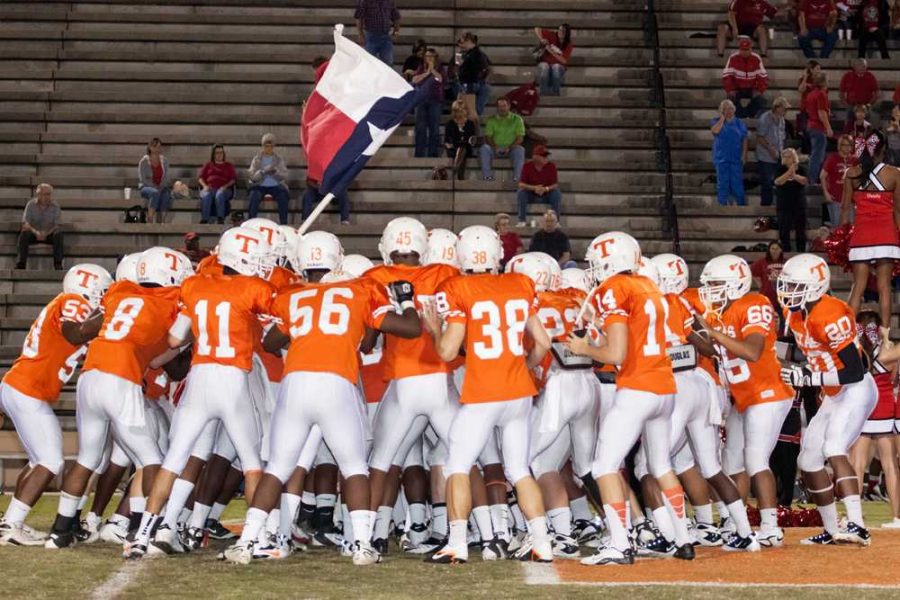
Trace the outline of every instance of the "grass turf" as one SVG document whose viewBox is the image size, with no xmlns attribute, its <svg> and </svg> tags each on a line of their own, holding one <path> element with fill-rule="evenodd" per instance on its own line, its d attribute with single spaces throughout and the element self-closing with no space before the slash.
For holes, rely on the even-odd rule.
<svg viewBox="0 0 900 600">
<path fill-rule="evenodd" d="M 119 597 L 128 598 L 286 598 L 471 598 L 619 598 L 634 594 L 642 598 L 720 598 L 724 596 L 759 599 L 790 594 L 793 599 L 812 599 L 845 598 L 849 590 L 836 588 L 780 588 L 776 591 L 766 587 L 654 587 L 538 586 L 525 584 L 521 565 L 510 561 L 483 563 L 476 554 L 468 565 L 457 568 L 424 564 L 420 557 L 405 557 L 394 548 L 381 565 L 360 569 L 330 550 L 316 550 L 297 555 L 288 560 L 254 564 L 246 567 L 225 564 L 215 560 L 215 552 L 209 551 L 189 555 L 146 561 Z M 83 598 L 124 565 L 115 546 L 94 545 L 54 553 L 38 548 L 0 548 L 0 586 L 2 598 Z M 38 504 L 28 522 L 37 528 L 46 529 L 51 524 L 57 501 L 56 496 L 49 496 Z M 890 518 L 886 503 L 865 503 L 866 514 L 870 526 L 876 526 Z M 240 519 L 245 508 L 242 502 L 233 502 L 222 519 Z M 896 591 L 867 589 L 863 592 L 867 598 L 896 598 Z M 0 499 L 0 511 L 8 504 L 8 496 Z M 878 560 L 877 546 L 872 546 L 872 560 Z"/>
</svg>

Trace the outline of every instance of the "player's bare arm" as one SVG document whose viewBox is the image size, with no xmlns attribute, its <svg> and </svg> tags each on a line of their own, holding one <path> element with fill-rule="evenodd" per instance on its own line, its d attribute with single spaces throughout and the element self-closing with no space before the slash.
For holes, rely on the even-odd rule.
<svg viewBox="0 0 900 600">
<path fill-rule="evenodd" d="M 621 365 L 626 357 L 628 346 L 628 333 L 627 326 L 623 323 L 612 323 L 606 327 L 605 333 L 606 341 L 605 345 L 598 347 L 590 345 L 586 337 L 579 337 L 575 333 L 571 334 L 568 340 L 569 350 L 576 354 L 587 356 L 599 363 L 615 365 Z"/>
<path fill-rule="evenodd" d="M 70 343 L 74 345 L 80 345 L 89 341 L 98 335 L 102 322 L 102 313 L 98 313 L 101 317 L 98 319 L 92 319 L 83 323 L 79 323 L 72 321 L 64 321 L 61 326 L 61 331 L 64 338 Z"/>
<path fill-rule="evenodd" d="M 526 363 L 529 369 L 538 366 L 550 349 L 551 341 L 536 315 L 531 315 L 526 323 L 525 334 L 533 340 L 534 345 L 527 358 Z"/>
<path fill-rule="evenodd" d="M 688 342 L 694 346 L 701 355 L 710 357 L 714 357 L 716 354 L 715 348 L 710 340 L 706 330 L 701 330 L 701 332 L 696 331 L 692 331 L 687 337 Z"/>
<path fill-rule="evenodd" d="M 370 328 L 366 328 L 366 332 L 360 344 L 359 351 L 363 354 L 369 354 L 375 347 L 380 333 L 378 330 L 374 330 Z"/>
<path fill-rule="evenodd" d="M 263 339 L 263 347 L 266 351 L 280 356 L 281 351 L 289 345 L 291 340 L 289 336 L 280 331 L 278 327 L 272 327 L 268 332 Z"/>
</svg>

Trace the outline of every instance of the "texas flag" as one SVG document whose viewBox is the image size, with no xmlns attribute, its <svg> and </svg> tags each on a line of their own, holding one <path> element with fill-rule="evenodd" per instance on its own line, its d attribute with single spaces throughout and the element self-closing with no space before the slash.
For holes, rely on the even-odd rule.
<svg viewBox="0 0 900 600">
<path fill-rule="evenodd" d="M 307 157 L 308 170 L 307 178 L 319 182 L 320 192 L 337 194 L 345 190 L 364 167 L 369 157 L 373 156 L 408 114 L 424 97 L 393 69 L 370 54 L 358 45 L 342 36 L 343 25 L 338 24 L 334 29 L 335 53 L 307 101 L 301 120 L 301 141 Z"/>
</svg>

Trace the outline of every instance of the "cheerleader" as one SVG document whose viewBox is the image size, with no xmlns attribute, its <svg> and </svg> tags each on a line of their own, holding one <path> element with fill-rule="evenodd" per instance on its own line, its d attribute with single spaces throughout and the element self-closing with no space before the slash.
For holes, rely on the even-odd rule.
<svg viewBox="0 0 900 600">
<path fill-rule="evenodd" d="M 879 297 L 879 315 L 883 324 L 882 333 L 885 338 L 890 326 L 891 306 L 891 279 L 895 261 L 900 259 L 900 237 L 897 232 L 900 227 L 900 171 L 883 162 L 887 146 L 886 137 L 880 130 L 874 130 L 866 140 L 866 148 L 860 157 L 860 165 L 847 170 L 844 185 L 841 218 L 842 225 L 849 222 L 851 208 L 855 207 L 856 218 L 849 246 L 849 258 L 853 272 L 853 284 L 848 302 L 854 313 L 858 311 L 870 272 L 874 265 Z"/>
</svg>

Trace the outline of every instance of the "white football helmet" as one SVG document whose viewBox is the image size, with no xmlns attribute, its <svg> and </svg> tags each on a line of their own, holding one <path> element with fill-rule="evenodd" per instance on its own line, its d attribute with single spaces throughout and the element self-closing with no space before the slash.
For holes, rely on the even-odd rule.
<svg viewBox="0 0 900 600">
<path fill-rule="evenodd" d="M 137 283 L 137 265 L 142 253 L 136 253 L 128 254 L 122 257 L 117 266 L 115 274 L 115 281 L 129 281 Z"/>
<path fill-rule="evenodd" d="M 817 255 L 805 253 L 794 256 L 786 261 L 777 280 L 777 295 L 779 303 L 784 307 L 793 310 L 804 309 L 808 303 L 815 302 L 822 298 L 830 289 L 830 269 L 826 261 Z"/>
<path fill-rule="evenodd" d="M 680 257 L 674 254 L 667 253 L 654 256 L 651 260 L 656 266 L 659 273 L 659 277 L 660 281 L 659 286 L 663 293 L 681 294 L 689 286 L 689 272 L 687 263 Z"/>
<path fill-rule="evenodd" d="M 289 225 L 279 225 L 279 229 L 282 235 L 281 244 L 274 250 L 278 256 L 277 264 L 282 267 L 286 267 L 291 259 L 296 255 L 296 250 L 300 237 L 296 230 Z"/>
<path fill-rule="evenodd" d="M 499 236 L 494 229 L 481 225 L 475 225 L 466 228 L 460 232 L 457 247 L 457 254 L 462 270 L 478 273 L 498 272 L 503 250 Z"/>
<path fill-rule="evenodd" d="M 659 288 L 660 278 L 659 272 L 655 264 L 649 259 L 642 256 L 640 260 L 640 264 L 637 273 L 648 278 Z"/>
<path fill-rule="evenodd" d="M 357 278 L 362 276 L 365 272 L 374 267 L 374 263 L 366 257 L 360 254 L 351 254 L 343 257 L 338 270 L 350 276 L 350 278 Z"/>
<path fill-rule="evenodd" d="M 589 294 L 590 289 L 590 285 L 585 271 L 581 269 L 572 267 L 572 268 L 563 269 L 561 272 L 561 276 L 560 289 L 577 289 Z"/>
<path fill-rule="evenodd" d="M 408 217 L 398 217 L 388 223 L 384 230 L 378 245 L 384 264 L 389 265 L 393 264 L 390 255 L 394 252 L 401 254 L 416 253 L 423 260 L 428 249 L 428 231 L 422 223 L 415 219 Z"/>
<path fill-rule="evenodd" d="M 296 269 L 302 273 L 309 270 L 321 270 L 332 271 L 337 270 L 343 259 L 343 249 L 340 241 L 334 234 L 323 231 L 314 231 L 306 234 L 301 237 L 297 247 L 296 261 L 292 261 Z"/>
<path fill-rule="evenodd" d="M 95 264 L 83 263 L 74 266 L 69 269 L 63 280 L 63 293 L 80 295 L 86 299 L 92 308 L 97 308 L 103 296 L 113 281 L 109 273 L 102 267 Z"/>
<path fill-rule="evenodd" d="M 153 247 L 141 253 L 136 266 L 137 274 L 137 282 L 141 284 L 147 283 L 156 284 L 163 287 L 179 286 L 188 277 L 195 273 L 189 259 L 181 252 L 164 247 Z"/>
<path fill-rule="evenodd" d="M 614 274 L 628 271 L 637 272 L 640 265 L 641 253 L 639 243 L 631 236 L 622 232 L 610 232 L 594 237 L 587 250 L 585 257 L 589 265 L 587 272 L 589 278 L 594 284 L 598 285 Z"/>
<path fill-rule="evenodd" d="M 241 226 L 226 230 L 219 239 L 216 255 L 219 263 L 234 270 L 241 275 L 252 276 L 259 276 L 267 280 L 274 265 L 274 254 L 266 234 L 259 231 Z"/>
<path fill-rule="evenodd" d="M 705 265 L 700 277 L 701 286 L 699 290 L 700 299 L 709 310 L 719 314 L 728 302 L 739 299 L 750 291 L 752 283 L 752 277 L 749 265 L 743 258 L 733 255 L 725 254 L 711 260 Z"/>
<path fill-rule="evenodd" d="M 548 255 L 541 252 L 528 252 L 514 257 L 505 265 L 505 273 L 519 273 L 525 275 L 534 281 L 536 290 L 540 292 L 559 289 L 561 276 L 561 270 L 557 262 Z"/>
<path fill-rule="evenodd" d="M 459 238 L 456 234 L 447 229 L 435 228 L 430 231 L 428 235 L 428 248 L 424 259 L 423 264 L 427 265 L 434 264 L 445 264 L 459 268 L 460 265 L 457 254 L 456 245 Z"/>
<path fill-rule="evenodd" d="M 284 235 L 280 226 L 270 219 L 262 218 L 252 218 L 242 223 L 241 226 L 258 231 L 264 234 L 270 246 L 270 251 L 272 255 L 271 261 L 273 265 L 281 263 L 281 253 L 285 247 Z"/>
</svg>

